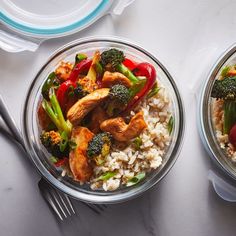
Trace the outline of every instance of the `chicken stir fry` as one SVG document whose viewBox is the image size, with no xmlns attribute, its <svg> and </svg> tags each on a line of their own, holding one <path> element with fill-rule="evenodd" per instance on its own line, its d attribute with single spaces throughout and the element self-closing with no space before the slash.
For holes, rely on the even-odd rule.
<svg viewBox="0 0 236 236">
<path fill-rule="evenodd" d="M 99 106 L 95 108 L 92 112 L 91 117 L 91 121 L 89 127 L 89 128 L 92 132 L 96 134 L 97 133 L 100 131 L 100 126 L 102 122 L 108 119 L 108 117 L 107 113 L 103 110 L 101 106 Z"/>
<path fill-rule="evenodd" d="M 108 96 L 109 92 L 109 89 L 107 88 L 100 88 L 102 89 L 98 89 L 79 100 L 71 107 L 67 113 L 67 117 L 70 122 L 75 126 L 78 125 L 87 114 L 96 107 L 100 105 L 101 102 L 105 100 Z"/>
<path fill-rule="evenodd" d="M 102 166 L 108 155 L 111 153 L 116 142 L 124 142 L 129 143 L 140 135 L 147 127 L 144 117 L 142 112 L 137 109 L 134 115 L 134 112 L 138 105 L 148 94 L 155 94 L 156 84 L 156 73 L 154 67 L 148 63 L 135 63 L 133 62 L 132 68 L 125 60 L 129 60 L 125 56 L 123 52 L 116 49 L 110 49 L 103 52 L 96 51 L 92 59 L 88 58 L 86 54 L 79 53 L 76 56 L 74 65 L 68 62 L 62 62 L 56 70 L 49 75 L 42 88 L 42 94 L 43 98 L 38 110 L 38 117 L 39 123 L 42 129 L 41 142 L 53 156 L 53 162 L 57 168 L 69 167 L 70 173 L 74 180 L 81 183 L 88 183 L 94 174 L 93 170 L 95 166 Z M 134 63 L 137 67 L 133 67 Z"/>
<path fill-rule="evenodd" d="M 106 71 L 103 76 L 102 81 L 102 85 L 105 87 L 111 87 L 116 84 L 121 84 L 128 88 L 130 88 L 132 86 L 132 82 L 125 76 L 121 73 L 117 72 L 112 72 Z"/>
<path fill-rule="evenodd" d="M 60 80 L 64 81 L 68 79 L 72 70 L 73 66 L 71 63 L 69 63 L 61 62 L 60 66 L 56 69 L 55 73 Z"/>
<path fill-rule="evenodd" d="M 144 120 L 142 112 L 140 112 L 133 116 L 128 124 L 125 123 L 124 118 L 120 117 L 115 118 L 106 120 L 105 121 L 101 123 L 100 127 L 102 131 L 108 132 L 118 141 L 126 142 L 138 136 L 147 126 Z"/>
<path fill-rule="evenodd" d="M 92 174 L 92 168 L 88 161 L 86 154 L 86 153 L 89 141 L 90 142 L 94 135 L 90 130 L 84 127 L 77 127 L 72 130 L 71 138 L 75 141 L 76 147 L 75 149 L 70 152 L 69 157 L 69 164 L 74 180 L 79 181 L 83 183 L 89 180 Z"/>
</svg>

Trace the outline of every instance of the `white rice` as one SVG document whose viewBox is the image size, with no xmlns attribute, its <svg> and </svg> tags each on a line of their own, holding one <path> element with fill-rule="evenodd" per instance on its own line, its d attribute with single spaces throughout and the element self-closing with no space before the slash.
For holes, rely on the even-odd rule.
<svg viewBox="0 0 236 236">
<path fill-rule="evenodd" d="M 110 154 L 106 158 L 105 163 L 101 166 L 96 166 L 94 169 L 94 174 L 90 185 L 92 189 L 98 189 L 102 188 L 106 191 L 111 191 L 117 189 L 122 185 L 126 185 L 129 180 L 136 175 L 142 172 L 146 173 L 158 168 L 162 165 L 162 161 L 167 147 L 170 143 L 171 138 L 168 131 L 168 122 L 172 114 L 172 108 L 170 99 L 166 89 L 159 84 L 161 88 L 157 95 L 142 102 L 142 103 L 136 110 L 131 112 L 130 115 L 133 116 L 138 111 L 142 110 L 144 115 L 144 119 L 148 127 L 143 132 L 140 136 L 142 143 L 140 150 L 135 150 L 132 145 L 132 143 L 123 150 L 113 147 Z M 98 180 L 98 177 L 109 171 L 116 172 L 116 175 L 107 180 Z"/>
</svg>

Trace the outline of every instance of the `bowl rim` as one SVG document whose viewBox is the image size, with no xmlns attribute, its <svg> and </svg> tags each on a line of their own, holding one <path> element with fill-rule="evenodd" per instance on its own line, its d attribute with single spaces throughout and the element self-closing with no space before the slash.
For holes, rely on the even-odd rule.
<svg viewBox="0 0 236 236">
<path fill-rule="evenodd" d="M 198 111 L 199 109 L 198 116 L 198 127 L 200 137 L 204 146 L 210 157 L 214 162 L 224 173 L 225 174 L 232 179 L 236 180 L 236 176 L 223 163 L 218 156 L 221 153 L 217 152 L 219 145 L 216 145 L 215 142 L 213 135 L 208 135 L 210 134 L 210 130 L 209 117 L 205 117 L 208 113 L 206 107 L 207 105 L 208 107 L 208 101 L 209 97 L 207 93 L 206 93 L 209 89 L 209 85 L 210 85 L 212 81 L 214 81 L 217 75 L 222 68 L 222 67 L 228 60 L 231 57 L 236 53 L 236 43 L 234 43 L 223 52 L 218 58 L 211 68 L 202 86 L 201 92 L 199 97 L 198 106 Z M 225 156 L 224 154 L 225 158 L 228 158 Z"/>
<path fill-rule="evenodd" d="M 174 80 L 166 68 L 162 64 L 159 60 L 147 51 L 140 46 L 126 39 L 120 37 L 108 36 L 97 36 L 93 37 L 88 37 L 77 40 L 72 41 L 61 47 L 51 54 L 48 59 L 43 65 L 38 72 L 32 81 L 30 85 L 26 94 L 25 101 L 22 112 L 21 120 L 24 143 L 26 147 L 35 166 L 43 178 L 55 187 L 66 194 L 78 200 L 98 204 L 106 204 L 123 202 L 139 196 L 151 188 L 163 179 L 170 170 L 174 165 L 177 159 L 182 148 L 185 128 L 185 114 L 183 101 L 180 93 L 176 84 Z M 122 44 L 124 46 L 128 46 L 143 53 L 155 62 L 161 69 L 164 73 L 168 79 L 175 93 L 176 98 L 179 117 L 179 127 L 178 132 L 176 136 L 176 141 L 171 154 L 168 161 L 168 166 L 166 163 L 158 174 L 154 176 L 147 186 L 146 184 L 145 188 L 137 188 L 140 190 L 133 193 L 135 194 L 129 194 L 130 191 L 123 193 L 107 196 L 96 195 L 80 192 L 67 186 L 51 175 L 46 169 L 35 155 L 31 147 L 31 143 L 29 138 L 27 134 L 27 123 L 25 118 L 27 114 L 27 110 L 28 98 L 33 87 L 37 79 L 40 74 L 49 63 L 59 55 L 69 49 L 86 43 L 92 43 L 95 42 L 106 42 Z"/>
</svg>

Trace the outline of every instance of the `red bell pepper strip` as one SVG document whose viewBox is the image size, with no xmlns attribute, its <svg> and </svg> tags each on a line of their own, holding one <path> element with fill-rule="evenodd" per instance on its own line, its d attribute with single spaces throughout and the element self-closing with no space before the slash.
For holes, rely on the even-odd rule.
<svg viewBox="0 0 236 236">
<path fill-rule="evenodd" d="M 88 71 L 92 63 L 92 60 L 90 59 L 85 59 L 81 61 L 77 64 L 76 65 L 72 71 L 68 79 L 69 80 L 74 81 L 72 82 L 76 82 L 76 81 L 78 77 L 78 75 L 84 73 L 85 75 Z"/>
<path fill-rule="evenodd" d="M 133 70 L 137 67 L 138 63 L 127 58 L 125 58 L 125 60 L 121 63 L 124 65 L 130 70 L 132 71 Z"/>
<path fill-rule="evenodd" d="M 60 167 L 67 163 L 68 159 L 66 156 L 65 158 L 61 159 L 60 159 L 55 163 L 53 164 L 57 167 Z"/>
<path fill-rule="evenodd" d="M 68 79 L 60 85 L 57 91 L 57 98 L 61 107 L 62 111 L 65 112 L 72 104 L 73 106 L 74 101 L 71 101 L 71 100 L 68 95 L 68 90 L 71 86 L 75 88 L 76 86 L 76 82 L 79 75 L 80 74 L 84 73 L 85 74 L 88 72 L 90 67 L 91 67 L 92 61 L 91 59 L 84 59 L 77 64 L 76 64 L 70 75 Z"/>
<path fill-rule="evenodd" d="M 57 91 L 57 98 L 61 107 L 64 112 L 69 100 L 68 94 L 67 94 L 69 87 L 73 86 L 75 89 L 76 85 L 76 82 L 79 74 L 83 73 L 87 73 L 92 63 L 92 60 L 88 59 L 84 59 L 77 64 L 76 65 L 72 71 L 68 79 L 60 85 Z"/>
<path fill-rule="evenodd" d="M 139 63 L 134 69 L 133 73 L 137 76 L 144 76 L 148 79 L 149 83 L 151 82 L 155 82 L 156 76 L 156 71 L 154 67 L 150 64 L 146 62 L 141 62 L 143 63 Z"/>
<path fill-rule="evenodd" d="M 76 86 L 76 82 L 70 80 L 66 80 L 66 81 L 62 83 L 59 87 L 57 91 L 57 98 L 63 112 L 64 111 L 65 111 L 66 106 L 69 100 L 69 97 L 67 93 L 69 89 L 71 86 L 75 88 Z"/>
<path fill-rule="evenodd" d="M 140 101 L 144 96 L 146 96 L 155 83 L 156 81 L 156 71 L 154 67 L 150 64 L 145 62 L 141 63 L 140 63 L 134 68 L 133 73 L 137 76 L 145 76 L 147 79 L 145 84 L 142 90 L 138 92 L 135 96 L 128 104 L 124 112 L 126 112 L 132 110 Z"/>
</svg>

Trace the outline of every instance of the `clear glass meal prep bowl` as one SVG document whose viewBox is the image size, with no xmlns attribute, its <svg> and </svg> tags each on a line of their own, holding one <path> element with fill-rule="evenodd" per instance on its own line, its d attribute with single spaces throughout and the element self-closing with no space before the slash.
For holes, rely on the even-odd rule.
<svg viewBox="0 0 236 236">
<path fill-rule="evenodd" d="M 201 95 L 199 101 L 199 129 L 202 141 L 204 145 L 210 156 L 217 165 L 227 176 L 232 178 L 236 181 L 236 164 L 232 162 L 224 151 L 220 146 L 218 141 L 216 137 L 212 121 L 211 108 L 211 93 L 214 82 L 219 76 L 221 71 L 225 66 L 230 65 L 236 64 L 236 45 L 231 46 L 224 54 L 216 63 L 213 67 L 208 77 L 203 86 Z"/>
<path fill-rule="evenodd" d="M 173 79 L 163 65 L 153 56 L 142 48 L 130 42 L 116 38 L 107 37 L 105 38 L 88 38 L 72 42 L 62 47 L 53 54 L 39 71 L 33 80 L 26 97 L 22 118 L 22 128 L 25 146 L 29 153 L 33 162 L 43 177 L 54 186 L 65 193 L 76 199 L 94 203 L 114 203 L 127 200 L 137 196 L 144 192 L 153 186 L 163 178 L 171 168 L 175 162 L 179 153 L 184 131 L 184 114 L 182 101 L 179 92 Z M 111 192 L 107 192 L 100 190 L 92 191 L 88 185 L 81 185 L 70 178 L 61 176 L 61 170 L 57 170 L 50 162 L 48 158 L 50 156 L 41 145 L 39 137 L 41 131 L 37 119 L 37 110 L 39 102 L 41 98 L 41 88 L 49 73 L 55 70 L 55 68 L 61 60 L 73 62 L 77 52 L 83 52 L 92 57 L 95 50 L 103 50 L 114 47 L 121 50 L 130 58 L 134 58 L 138 62 L 148 62 L 156 67 L 158 78 L 168 90 L 172 100 L 175 123 L 172 133 L 172 140 L 164 158 L 162 166 L 156 170 L 151 172 L 142 182 L 132 187 L 122 187 L 117 190 Z"/>
</svg>

